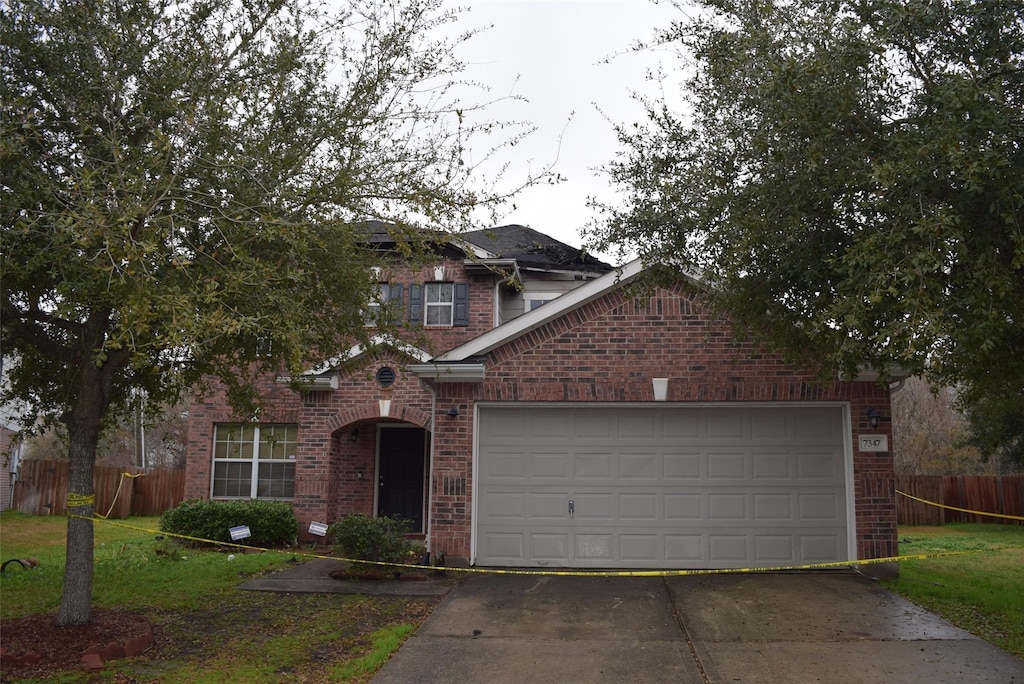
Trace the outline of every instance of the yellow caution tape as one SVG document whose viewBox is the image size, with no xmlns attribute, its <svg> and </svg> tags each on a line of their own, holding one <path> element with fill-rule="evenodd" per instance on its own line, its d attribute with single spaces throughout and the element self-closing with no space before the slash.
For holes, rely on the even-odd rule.
<svg viewBox="0 0 1024 684">
<path fill-rule="evenodd" d="M 1004 514 L 985 512 L 955 507 L 946 505 L 920 498 L 896 489 L 896 493 L 913 500 L 923 503 L 941 508 L 970 514 L 1007 519 L 1024 521 L 1024 516 L 1019 516 Z"/>
<path fill-rule="evenodd" d="M 86 495 L 68 492 L 66 499 L 66 503 L 68 507 L 82 507 L 92 505 L 94 502 L 94 495 Z"/>
<path fill-rule="evenodd" d="M 392 568 L 404 568 L 422 571 L 427 570 L 465 573 L 540 576 L 603 577 L 667 577 L 724 574 L 744 574 L 785 571 L 848 568 L 865 565 L 966 555 L 989 551 L 997 551 L 1012 547 L 1002 547 L 927 554 L 917 554 L 869 559 L 826 562 L 811 564 L 747 568 L 614 571 L 590 570 L 550 570 L 436 566 L 427 566 L 416 564 L 380 562 L 308 553 L 295 550 L 266 549 L 242 544 L 212 540 L 158 530 L 153 530 L 96 517 L 97 521 L 123 528 L 197 542 L 258 552 L 276 552 L 313 559 L 321 559 Z M 85 519 L 92 519 L 81 516 L 69 516 Z"/>
</svg>

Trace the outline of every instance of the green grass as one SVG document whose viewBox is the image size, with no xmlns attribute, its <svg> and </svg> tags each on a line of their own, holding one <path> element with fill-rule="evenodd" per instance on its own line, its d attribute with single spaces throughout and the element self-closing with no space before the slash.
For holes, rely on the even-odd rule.
<svg viewBox="0 0 1024 684">
<path fill-rule="evenodd" d="M 218 594 L 236 588 L 240 576 L 281 568 L 294 554 L 281 552 L 270 552 L 258 554 L 227 553 L 190 549 L 167 538 L 159 541 L 158 517 L 94 523 L 94 558 L 93 603 L 97 607 L 148 608 L 192 608 Z M 2 578 L 0 616 L 6 617 L 47 612 L 59 606 L 65 561 L 66 517 L 36 517 L 7 510 L 0 515 L 0 556 L 4 560 L 11 558 L 35 558 L 40 565 L 29 572 L 12 565 Z"/>
<path fill-rule="evenodd" d="M 956 625 L 1024 659 L 1024 525 L 963 524 L 934 527 L 900 527 L 900 555 L 909 555 L 971 552 L 966 554 L 901 562 L 899 578 L 884 583 L 890 590 L 939 615 Z"/>
<path fill-rule="evenodd" d="M 248 577 L 287 566 L 297 558 L 294 550 L 258 553 L 188 548 L 168 538 L 159 539 L 158 518 L 135 518 L 124 521 L 95 522 L 93 605 L 98 608 L 124 608 L 147 617 L 159 635 L 157 646 L 139 658 L 111 661 L 102 673 L 65 672 L 40 682 L 155 681 L 165 683 L 319 681 L 366 682 L 429 613 L 440 599 L 309 594 L 298 595 L 240 591 L 237 586 Z M 4 618 L 52 612 L 59 606 L 65 560 L 66 518 L 29 516 L 11 511 L 0 513 L 0 558 L 37 558 L 39 567 L 27 570 L 13 565 L 0 578 L 0 615 Z"/>
<path fill-rule="evenodd" d="M 372 650 L 363 656 L 349 661 L 334 669 L 331 677 L 332 681 L 346 681 L 357 680 L 371 675 L 386 663 L 392 653 L 397 650 L 405 639 L 413 631 L 414 625 L 402 624 L 381 629 L 372 634 Z"/>
</svg>

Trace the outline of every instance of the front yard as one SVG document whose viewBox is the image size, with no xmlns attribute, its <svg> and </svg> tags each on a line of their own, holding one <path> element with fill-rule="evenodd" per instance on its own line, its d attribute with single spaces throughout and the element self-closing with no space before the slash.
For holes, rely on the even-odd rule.
<svg viewBox="0 0 1024 684">
<path fill-rule="evenodd" d="M 901 562 L 899 579 L 885 582 L 889 589 L 974 634 L 1019 657 L 1024 659 L 1024 525 L 974 524 L 963 523 L 932 527 L 900 527 L 900 555 L 934 554 L 967 551 L 976 553 Z"/>
<path fill-rule="evenodd" d="M 102 672 L 88 674 L 77 668 L 77 651 L 71 650 L 72 663 L 61 667 L 12 668 L 5 665 L 0 675 L 2 681 L 71 682 L 281 682 L 366 682 L 439 603 L 439 598 L 356 596 L 336 594 L 278 594 L 237 590 L 240 580 L 302 560 L 294 550 L 247 554 L 183 548 L 155 534 L 157 518 L 126 520 L 137 530 L 96 522 L 94 604 L 98 615 L 117 618 L 127 612 L 151 624 L 156 644 L 141 656 L 110 661 Z M 909 527 L 900 529 L 902 555 L 973 551 L 977 553 L 903 562 L 900 577 L 885 584 L 891 590 L 1024 659 L 1024 526 L 963 524 L 940 527 Z M 34 558 L 39 566 L 30 570 L 13 564 L 0 577 L 0 600 L 4 648 L 17 651 L 19 617 L 38 616 L 21 622 L 25 637 L 41 649 L 61 592 L 66 518 L 31 517 L 6 511 L 0 515 L 1 559 Z"/>
<path fill-rule="evenodd" d="M 23 639 L 40 652 L 53 645 L 42 666 L 19 668 L 3 666 L 0 679 L 7 681 L 66 682 L 151 682 L 365 682 L 433 610 L 441 599 L 327 594 L 278 594 L 237 590 L 240 580 L 296 562 L 296 553 L 286 551 L 249 554 L 183 548 L 146 530 L 157 530 L 157 518 L 121 521 L 143 530 L 132 530 L 96 522 L 94 602 L 96 614 L 124 623 L 123 611 L 143 617 L 152 627 L 156 645 L 137 658 L 110 660 L 103 671 L 90 674 L 77 669 L 81 647 L 58 638 L 49 624 L 60 600 L 66 519 L 61 517 L 33 517 L 6 511 L 0 515 L 2 558 L 33 558 L 40 564 L 31 570 L 12 564 L 0 578 L 0 600 L 4 648 L 17 653 Z M 67 665 L 53 661 L 69 657 Z M 20 616 L 39 616 L 27 621 Z"/>
</svg>

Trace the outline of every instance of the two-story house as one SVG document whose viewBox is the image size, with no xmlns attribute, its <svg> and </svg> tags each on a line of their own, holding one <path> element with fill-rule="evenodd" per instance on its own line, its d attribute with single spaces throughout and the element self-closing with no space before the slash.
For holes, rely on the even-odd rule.
<svg viewBox="0 0 1024 684">
<path fill-rule="evenodd" d="M 382 254 L 379 304 L 367 315 L 401 319 L 417 334 L 404 340 L 379 337 L 372 346 L 353 346 L 306 374 L 301 391 L 292 390 L 287 378 L 267 378 L 262 390 L 271 400 L 257 422 L 237 423 L 222 395 L 214 393 L 193 406 L 190 416 L 186 497 L 269 498 L 292 501 L 305 539 L 310 522 L 330 523 L 349 512 L 405 517 L 431 550 L 454 562 L 523 567 L 702 568 L 795 565 L 896 555 L 894 474 L 890 452 L 889 389 L 871 377 L 822 381 L 817 369 L 797 368 L 749 340 L 737 340 L 728 322 L 711 314 L 700 302 L 704 287 L 696 278 L 652 290 L 629 289 L 642 267 L 635 262 L 616 269 L 527 227 L 507 226 L 460 235 L 420 267 L 385 258 L 391 246 L 384 230 L 375 236 Z"/>
</svg>

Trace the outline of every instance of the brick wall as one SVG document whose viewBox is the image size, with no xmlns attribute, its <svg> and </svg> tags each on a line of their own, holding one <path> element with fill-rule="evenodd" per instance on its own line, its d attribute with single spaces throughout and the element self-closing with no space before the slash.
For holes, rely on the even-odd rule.
<svg viewBox="0 0 1024 684">
<path fill-rule="evenodd" d="M 297 446 L 294 507 L 304 539 L 309 521 L 333 522 L 347 513 L 373 514 L 376 459 L 376 430 L 379 423 L 411 423 L 430 430 L 432 399 L 429 389 L 404 370 L 411 363 L 420 362 L 387 347 L 378 352 L 363 356 L 339 371 L 337 390 L 296 393 L 274 381 L 273 374 L 260 379 L 260 393 L 269 403 L 258 419 L 262 422 L 286 422 L 299 424 L 299 442 Z M 380 280 L 403 285 L 403 311 L 408 309 L 409 285 L 435 281 L 434 266 L 443 266 L 445 280 L 469 283 L 469 326 L 428 327 L 411 326 L 397 333 L 410 345 L 432 355 L 464 343 L 491 329 L 494 321 L 495 276 L 488 274 L 468 274 L 461 258 L 435 261 L 415 268 L 394 264 L 383 269 Z M 186 498 L 209 498 L 212 472 L 212 444 L 215 423 L 237 421 L 222 388 L 216 385 L 194 403 L 190 413 L 187 456 Z M 381 387 L 375 380 L 376 371 L 384 365 L 396 370 L 396 382 L 390 387 Z M 391 401 L 390 414 L 381 416 L 381 401 Z"/>
<path fill-rule="evenodd" d="M 637 298 L 615 291 L 492 352 L 487 360 L 486 381 L 481 385 L 438 385 L 437 390 L 438 428 L 434 436 L 433 547 L 452 556 L 468 553 L 470 523 L 472 431 L 469 422 L 474 402 L 511 401 L 538 402 L 653 402 L 652 377 L 668 377 L 668 402 L 849 401 L 854 448 L 857 434 L 868 431 L 891 435 L 888 389 L 871 382 L 841 382 L 821 379 L 811 370 L 796 368 L 750 341 L 737 340 L 726 322 L 709 316 L 691 290 L 681 286 L 671 290 L 658 289 L 647 297 Z M 860 559 L 896 556 L 895 482 L 891 455 L 853 451 L 857 552 Z M 883 421 L 877 430 L 869 429 L 865 416 L 868 406 L 879 409 Z M 451 423 L 439 412 L 453 403 L 462 407 L 462 415 Z M 446 482 L 465 482 L 464 489 L 442 489 Z"/>
<path fill-rule="evenodd" d="M 303 531 L 311 521 L 332 522 L 348 512 L 374 513 L 376 424 L 401 421 L 433 431 L 429 500 L 430 540 L 432 550 L 453 560 L 470 554 L 472 484 L 473 406 L 477 401 L 543 401 L 653 402 L 652 377 L 667 377 L 669 402 L 841 401 L 850 403 L 851 439 L 868 430 L 864 416 L 869 405 L 883 415 L 879 433 L 891 435 L 888 389 L 872 383 L 843 383 L 821 379 L 810 370 L 796 368 L 748 340 L 737 340 L 726 322 L 710 317 L 691 289 L 681 286 L 637 298 L 620 291 L 608 294 L 493 351 L 486 360 L 486 381 L 482 384 L 438 384 L 435 403 L 428 387 L 404 370 L 414 360 L 385 349 L 340 370 L 337 391 L 295 394 L 283 386 L 266 385 L 274 407 L 260 419 L 299 422 L 295 507 Z M 854 452 L 854 491 L 858 557 L 888 557 L 896 554 L 895 483 L 891 455 Z M 221 394 L 195 405 L 190 419 L 187 496 L 209 496 L 213 423 L 232 419 Z M 470 327 L 424 330 L 436 351 L 456 346 L 490 329 L 493 313 L 494 280 L 466 276 L 460 262 L 452 266 L 455 278 L 471 282 Z M 396 384 L 384 389 L 373 380 L 377 370 L 386 364 L 397 371 Z M 393 282 L 433 279 L 431 267 L 393 278 Z M 390 401 L 388 416 L 382 416 L 381 401 Z M 459 407 L 459 416 L 448 416 L 450 406 Z"/>
</svg>

